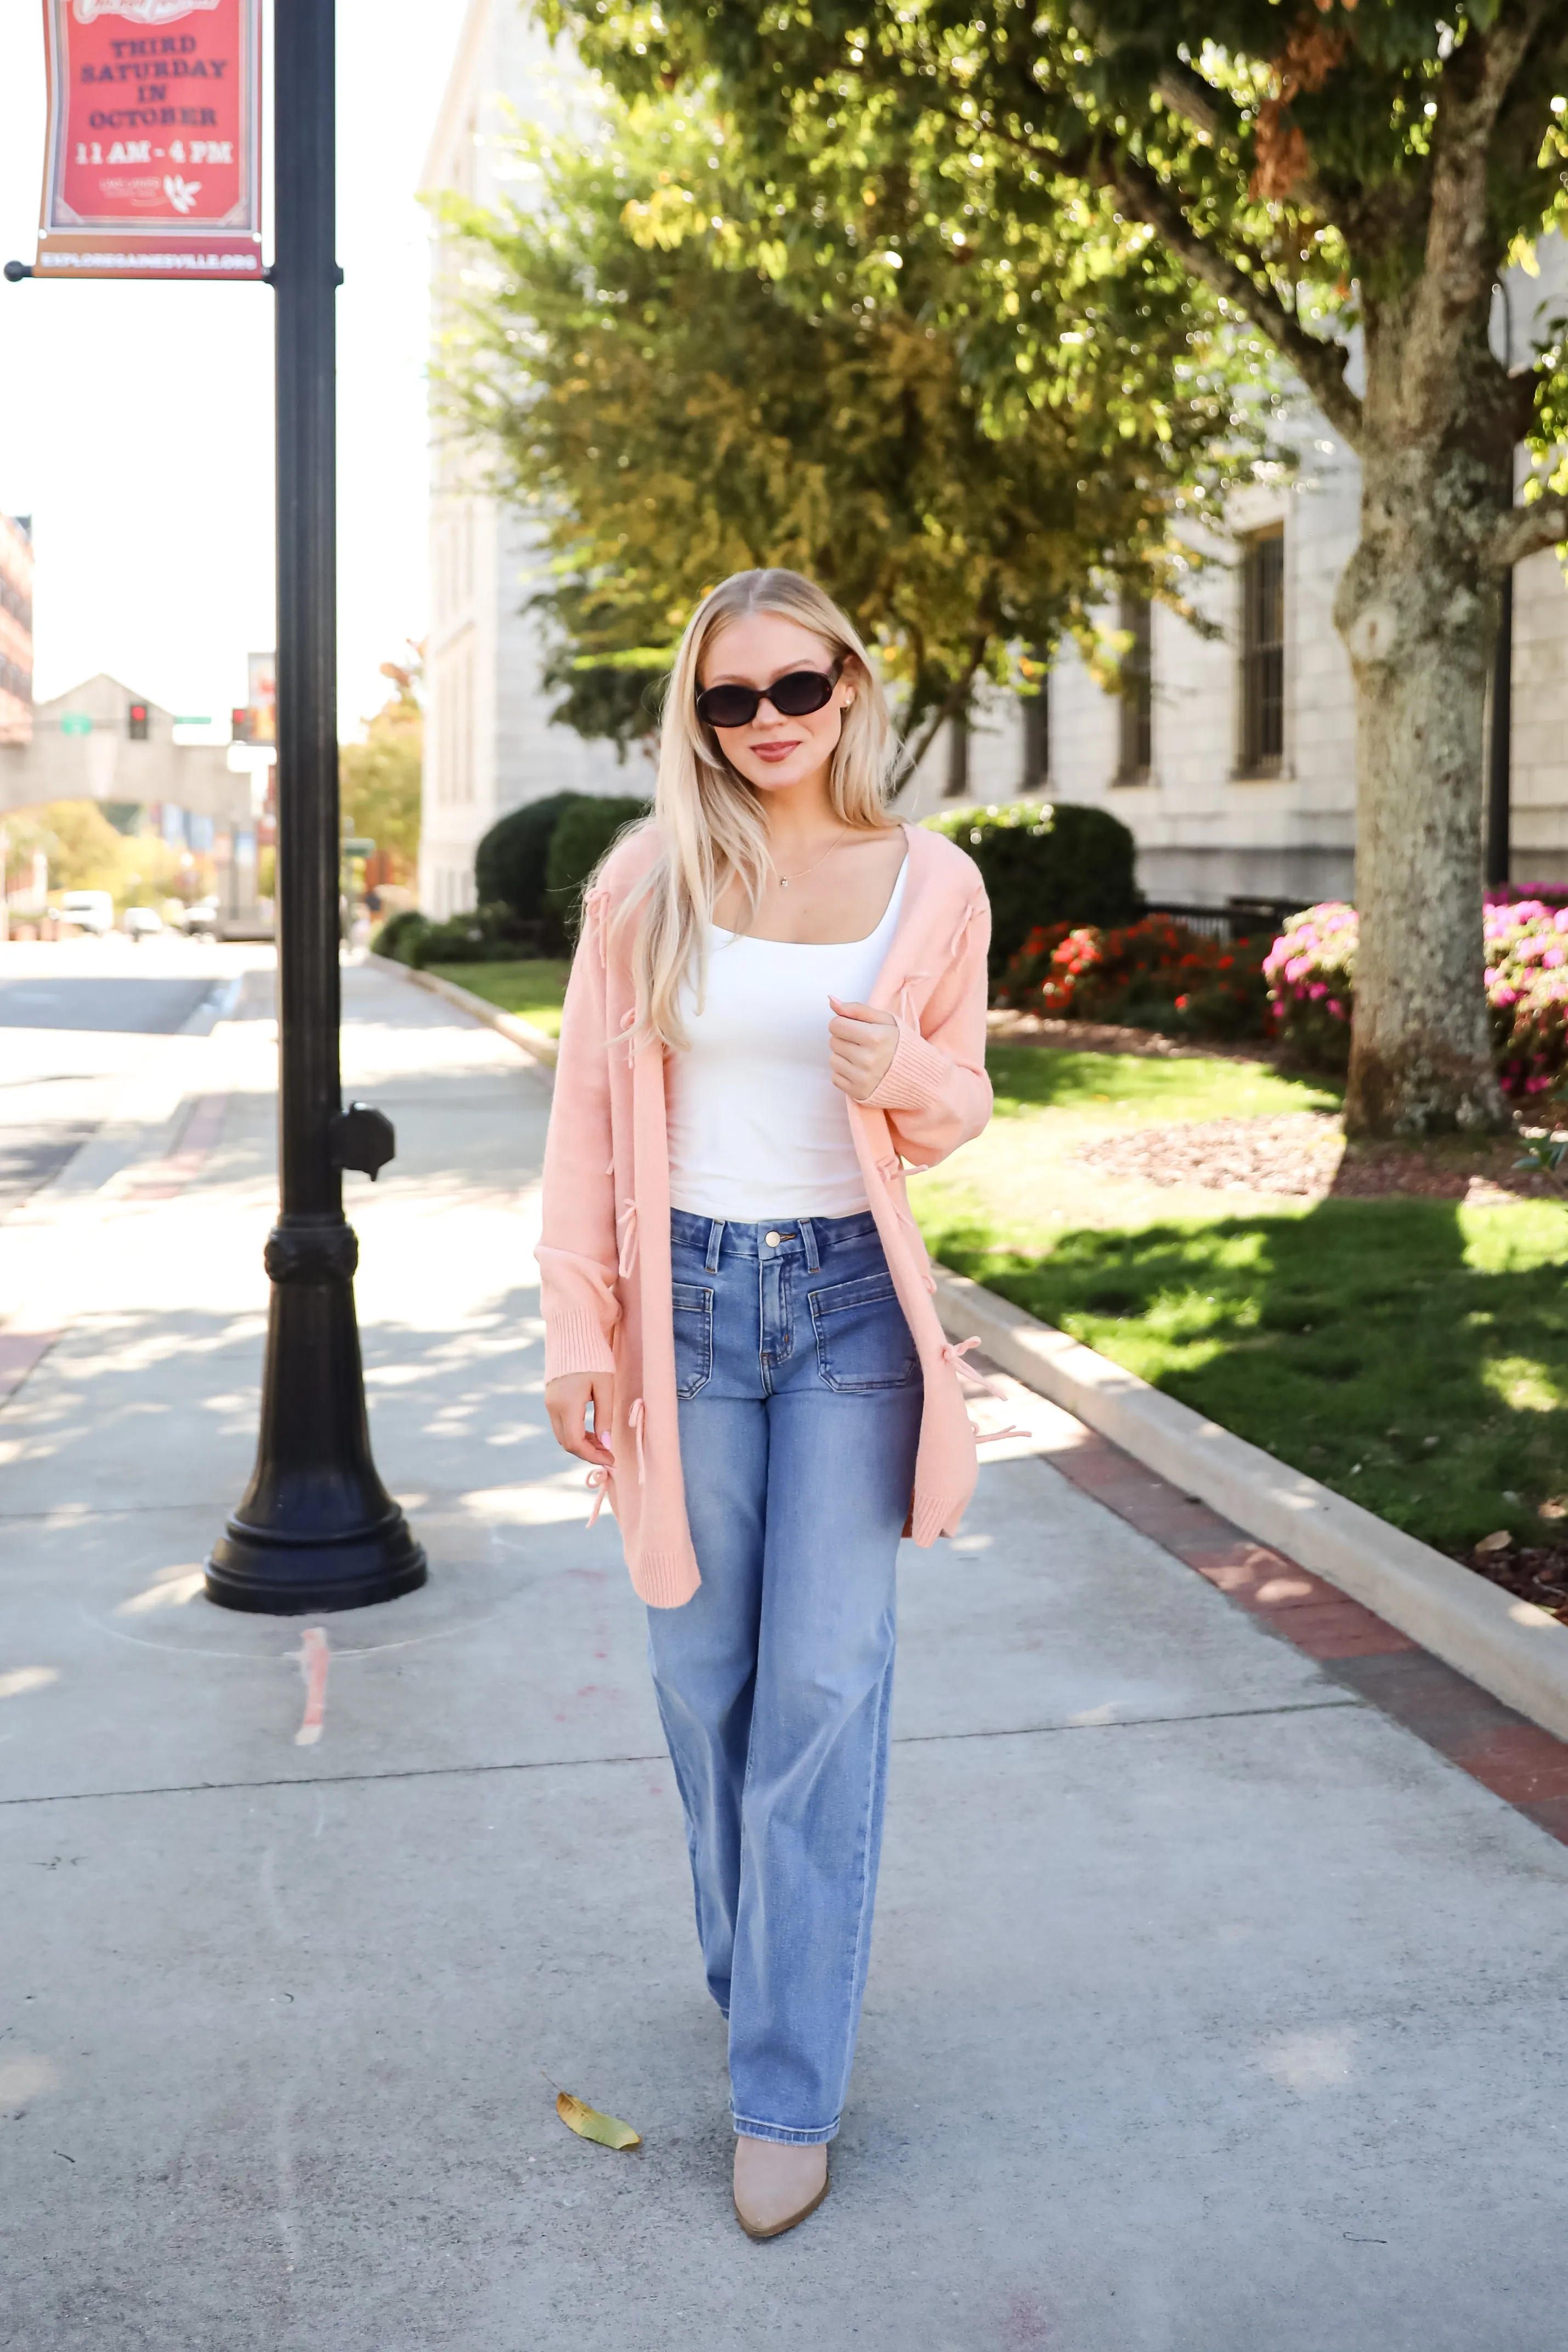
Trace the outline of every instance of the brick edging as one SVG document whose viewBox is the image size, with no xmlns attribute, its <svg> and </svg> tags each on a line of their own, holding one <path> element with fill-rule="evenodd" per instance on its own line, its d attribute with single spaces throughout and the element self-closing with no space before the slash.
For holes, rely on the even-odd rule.
<svg viewBox="0 0 1568 2352">
<path fill-rule="evenodd" d="M 1200 1575 L 1274 1634 L 1311 1657 L 1327 1676 L 1401 1725 L 1559 1842 L 1568 1844 L 1568 1746 L 1380 1616 L 1171 1483 L 1110 1440 L 1082 1425 L 1035 1433 L 1035 1450 L 1071 1483 Z"/>
</svg>

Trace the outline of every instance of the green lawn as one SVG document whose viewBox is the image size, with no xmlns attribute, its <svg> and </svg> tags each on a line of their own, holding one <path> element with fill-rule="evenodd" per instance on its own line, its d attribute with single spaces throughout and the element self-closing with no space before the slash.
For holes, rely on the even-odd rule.
<svg viewBox="0 0 1568 2352">
<path fill-rule="evenodd" d="M 1201 1119 L 1239 1108 L 1224 1091 L 1250 1084 L 1264 1090 L 1248 1115 L 1277 1110 L 1284 1082 L 1248 1065 L 1158 1062 L 1013 1049 L 996 1054 L 994 1077 L 1007 1108 L 987 1136 L 910 1189 L 933 1253 L 1255 1443 L 1433 1544 L 1458 1551 L 1501 1526 L 1526 1540 L 1562 1539 L 1561 1519 L 1537 1520 L 1538 1507 L 1568 1493 L 1568 1208 L 1551 1202 L 1484 1208 L 1431 1200 L 1289 1202 L 1245 1215 L 1222 1192 L 1152 1203 L 1147 1189 L 1124 1188 L 1142 1205 L 1118 1222 L 1114 1184 L 1070 1189 L 1061 1131 L 1092 1132 L 1082 1113 L 1092 1107 L 1103 1129 L 1138 1118 Z M 1291 1107 L 1317 1107 L 1309 1090 L 1290 1087 Z M 1080 1067 L 1019 1071 L 1019 1061 Z"/>
<path fill-rule="evenodd" d="M 1046 1108 L 1095 1112 L 1104 1106 L 1150 1122 L 1197 1121 L 1223 1117 L 1263 1117 L 1301 1110 L 1338 1108 L 1341 1092 L 1327 1081 L 1284 1077 L 1263 1063 L 1203 1058 L 1163 1058 L 994 1045 L 987 1055 L 999 1116 Z"/>
<path fill-rule="evenodd" d="M 543 959 L 436 965 L 429 967 L 442 976 L 553 1036 L 559 1034 L 561 1009 L 570 966 L 568 961 Z"/>
</svg>

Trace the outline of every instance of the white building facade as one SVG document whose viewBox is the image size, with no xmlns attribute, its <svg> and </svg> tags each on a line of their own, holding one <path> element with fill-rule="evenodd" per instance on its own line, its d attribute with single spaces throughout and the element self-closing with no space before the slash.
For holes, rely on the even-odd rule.
<svg viewBox="0 0 1568 2352">
<path fill-rule="evenodd" d="M 1301 464 L 1289 484 L 1239 494 L 1193 596 L 1214 633 L 1202 635 L 1166 606 L 1107 608 L 1103 625 L 1133 635 L 1135 692 L 1106 693 L 1071 644 L 1054 662 L 1044 712 L 988 689 L 960 746 L 945 729 L 898 799 L 902 814 L 1035 794 L 1107 807 L 1135 836 L 1141 886 L 1153 902 L 1222 908 L 1233 899 L 1298 905 L 1354 894 L 1355 772 L 1353 677 L 1332 616 L 1335 588 L 1358 537 L 1360 479 L 1354 457 L 1303 402 L 1293 436 Z M 555 790 L 622 793 L 652 788 L 648 764 L 549 723 L 540 631 L 526 606 L 541 576 L 540 554 L 527 521 L 483 493 L 476 457 L 437 433 L 432 453 L 432 615 L 426 651 L 427 729 L 419 895 L 425 911 L 441 918 L 474 905 L 474 849 L 506 810 Z M 1555 553 L 1520 565 L 1514 583 L 1507 767 L 1513 881 L 1568 881 L 1568 591 Z M 570 53 L 550 48 L 514 0 L 471 0 L 423 173 L 426 193 L 455 189 L 486 205 L 517 195 L 519 184 L 505 175 L 507 132 L 515 117 L 561 119 L 573 84 Z M 1512 271 L 1499 300 L 1499 331 L 1515 365 L 1527 364 L 1544 320 L 1568 288 L 1568 255 L 1557 239 L 1542 247 L 1541 277 Z M 433 246 L 433 327 L 438 334 L 451 257 Z"/>
<path fill-rule="evenodd" d="M 426 717 L 419 886 L 420 905 L 438 919 L 473 908 L 475 850 L 497 817 L 526 802 L 560 790 L 619 794 L 651 788 L 651 771 L 635 754 L 622 764 L 612 744 L 592 742 L 549 720 L 553 699 L 539 682 L 546 652 L 537 618 L 526 608 L 543 580 L 538 538 L 526 520 L 483 491 L 479 459 L 436 426 L 433 436 L 430 523 L 431 609 L 424 659 Z M 426 194 L 455 191 L 486 205 L 518 197 L 518 182 L 504 176 L 505 145 L 513 120 L 556 112 L 570 77 L 566 51 L 553 51 L 513 0 L 471 0 L 422 177 Z M 433 343 L 439 333 L 453 259 L 439 237 L 433 240 Z"/>
</svg>

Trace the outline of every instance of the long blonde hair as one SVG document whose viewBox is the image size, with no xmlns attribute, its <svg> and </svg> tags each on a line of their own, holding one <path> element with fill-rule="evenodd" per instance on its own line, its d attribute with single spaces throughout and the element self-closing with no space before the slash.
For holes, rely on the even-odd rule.
<svg viewBox="0 0 1568 2352">
<path fill-rule="evenodd" d="M 617 924 L 635 924 L 632 954 L 638 1004 L 637 1034 L 680 1051 L 687 1042 L 678 1000 L 689 974 L 704 986 L 707 937 L 716 899 L 731 877 L 739 877 L 752 919 L 771 867 L 767 824 L 756 791 L 728 762 L 714 732 L 696 715 L 704 655 L 718 632 L 744 614 L 765 613 L 795 621 L 819 638 L 837 668 L 852 656 L 859 666 L 854 699 L 845 709 L 829 777 L 833 813 L 850 828 L 873 829 L 886 825 L 892 744 L 888 708 L 864 647 L 851 622 L 818 586 L 792 570 L 764 569 L 733 574 L 705 596 L 686 625 L 673 667 L 664 703 L 653 822 L 662 836 L 662 853 L 618 914 Z"/>
</svg>

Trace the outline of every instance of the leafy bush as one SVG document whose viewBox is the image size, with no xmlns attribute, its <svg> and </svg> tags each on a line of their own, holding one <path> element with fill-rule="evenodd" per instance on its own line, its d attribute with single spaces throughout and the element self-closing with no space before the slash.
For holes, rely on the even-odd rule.
<svg viewBox="0 0 1568 2352">
<path fill-rule="evenodd" d="M 431 927 L 428 919 L 417 909 L 410 908 L 393 912 L 374 933 L 370 942 L 372 953 L 406 962 L 413 961 L 412 950 L 417 939 Z"/>
<path fill-rule="evenodd" d="M 1210 940 L 1167 918 L 1155 916 L 1115 929 L 1062 924 L 1034 929 L 1007 968 L 997 998 L 1004 1005 L 1061 1018 L 1113 1022 L 1192 1035 L 1224 1037 L 1269 1034 L 1271 1013 L 1262 972 L 1264 938 L 1228 944 Z"/>
<path fill-rule="evenodd" d="M 1263 970 L 1274 1005 L 1277 1031 L 1288 1058 L 1308 1067 L 1342 1071 L 1348 1066 L 1358 925 L 1355 908 L 1343 902 L 1323 902 L 1289 919 L 1264 961 Z"/>
<path fill-rule="evenodd" d="M 1550 1090 L 1568 1068 L 1568 908 L 1550 907 L 1540 899 L 1527 899 L 1511 905 L 1489 907 L 1485 918 L 1486 981 L 1499 1075 L 1505 1092 L 1516 1097 L 1529 1097 Z"/>
<path fill-rule="evenodd" d="M 554 908 L 575 938 L 582 889 L 619 834 L 628 825 L 648 815 L 651 804 L 643 797 L 578 795 L 561 813 L 550 839 L 547 887 Z"/>
<path fill-rule="evenodd" d="M 476 889 L 480 905 L 507 905 L 521 921 L 559 923 L 559 915 L 547 899 L 548 868 L 552 836 L 562 814 L 583 796 L 562 792 L 528 803 L 504 815 L 482 838 L 476 854 Z"/>
<path fill-rule="evenodd" d="M 1128 922 L 1141 913 L 1143 901 L 1135 881 L 1135 844 L 1128 828 L 1105 811 L 1078 804 L 1022 802 L 946 812 L 925 820 L 929 828 L 957 843 L 979 866 L 990 902 L 992 918 L 990 971 L 994 984 L 1033 930 L 1044 925 L 1113 926 Z"/>
<path fill-rule="evenodd" d="M 486 906 L 434 924 L 421 918 L 423 928 L 413 933 L 400 959 L 421 970 L 435 964 L 505 961 L 531 954 L 538 926 L 521 926 L 507 906 Z"/>
</svg>

